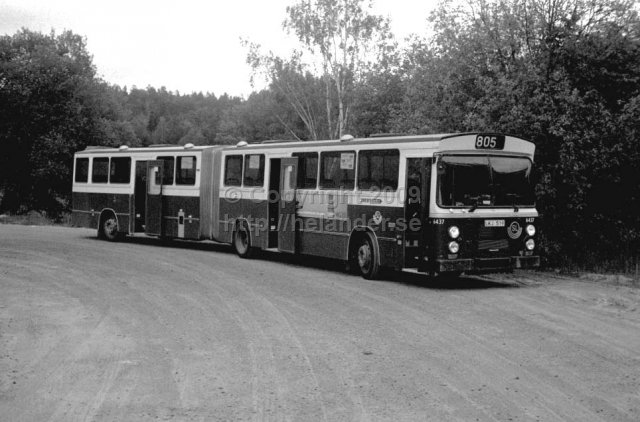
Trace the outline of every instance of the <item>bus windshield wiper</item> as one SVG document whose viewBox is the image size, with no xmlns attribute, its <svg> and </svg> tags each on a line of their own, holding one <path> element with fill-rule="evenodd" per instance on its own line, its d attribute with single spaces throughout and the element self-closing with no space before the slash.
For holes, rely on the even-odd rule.
<svg viewBox="0 0 640 422">
<path fill-rule="evenodd" d="M 519 212 L 519 208 L 516 202 L 517 198 L 518 200 L 518 195 L 513 193 L 508 193 L 504 195 L 507 198 L 511 198 L 512 206 L 514 208 L 514 212 Z"/>
<path fill-rule="evenodd" d="M 476 197 L 470 197 L 469 199 L 473 200 L 474 204 L 468 209 L 468 212 L 473 212 L 481 205 L 491 205 L 491 196 L 486 194 L 481 194 Z"/>
<path fill-rule="evenodd" d="M 473 212 L 477 209 L 480 204 L 480 196 L 479 196 L 475 198 L 471 198 L 474 200 L 474 204 L 468 209 L 468 212 Z"/>
</svg>

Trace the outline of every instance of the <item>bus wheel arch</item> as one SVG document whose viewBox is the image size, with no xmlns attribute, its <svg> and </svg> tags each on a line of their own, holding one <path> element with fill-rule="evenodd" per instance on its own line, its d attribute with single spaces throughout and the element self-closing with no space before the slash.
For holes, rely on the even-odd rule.
<svg viewBox="0 0 640 422">
<path fill-rule="evenodd" d="M 122 237 L 119 231 L 119 224 L 116 213 L 113 209 L 103 209 L 100 215 L 98 226 L 98 238 L 105 240 L 112 241 L 118 240 Z"/>
<path fill-rule="evenodd" d="M 349 241 L 348 252 L 348 259 L 353 268 L 357 271 L 366 279 L 375 279 L 380 276 L 381 264 L 381 258 L 380 249 L 376 234 L 369 228 L 361 227 L 357 227 L 352 230 Z"/>
<path fill-rule="evenodd" d="M 250 227 L 246 219 L 237 219 L 234 225 L 234 229 L 232 238 L 232 242 L 234 249 L 238 256 L 242 258 L 250 258 L 253 254 L 254 249 L 252 245 L 252 239 Z"/>
</svg>

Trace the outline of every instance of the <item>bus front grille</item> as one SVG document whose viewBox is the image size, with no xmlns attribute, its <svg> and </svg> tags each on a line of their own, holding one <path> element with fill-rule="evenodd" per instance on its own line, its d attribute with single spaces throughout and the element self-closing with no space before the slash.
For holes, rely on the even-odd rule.
<svg viewBox="0 0 640 422">
<path fill-rule="evenodd" d="M 478 245 L 478 249 L 481 250 L 507 249 L 510 245 L 506 239 L 498 239 L 496 240 L 479 240 Z"/>
</svg>

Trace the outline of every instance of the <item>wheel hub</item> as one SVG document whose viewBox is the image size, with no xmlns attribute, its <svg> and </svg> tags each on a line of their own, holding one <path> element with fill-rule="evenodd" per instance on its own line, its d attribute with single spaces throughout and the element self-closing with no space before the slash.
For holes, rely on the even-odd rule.
<svg viewBox="0 0 640 422">
<path fill-rule="evenodd" d="M 113 235 L 117 230 L 117 224 L 115 220 L 111 218 L 105 221 L 104 226 L 105 230 L 108 234 Z"/>
<path fill-rule="evenodd" d="M 371 252 L 368 244 L 365 244 L 360 246 L 358 250 L 358 263 L 361 268 L 367 272 L 371 263 Z"/>
</svg>

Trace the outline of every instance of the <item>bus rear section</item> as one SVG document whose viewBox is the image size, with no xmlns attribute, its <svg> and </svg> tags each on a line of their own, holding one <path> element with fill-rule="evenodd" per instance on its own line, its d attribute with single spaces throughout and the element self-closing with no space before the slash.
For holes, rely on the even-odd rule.
<svg viewBox="0 0 640 422">
<path fill-rule="evenodd" d="M 76 153 L 74 164 L 74 175 L 72 191 L 72 222 L 75 227 L 98 228 L 98 237 L 113 241 L 128 231 L 134 223 L 131 217 L 134 179 L 132 175 L 132 169 L 135 165 L 131 156 L 126 154 L 113 154 L 118 150 L 102 148 L 90 147 L 83 151 Z"/>
<path fill-rule="evenodd" d="M 115 240 L 127 234 L 140 233 L 159 237 L 197 240 L 209 237 L 208 222 L 203 225 L 201 215 L 210 216 L 210 189 L 201 189 L 201 179 L 207 181 L 211 179 L 214 169 L 212 165 L 213 147 L 196 147 L 189 144 L 183 147 L 175 146 L 164 146 L 140 148 L 121 147 L 117 148 L 93 147 L 76 153 L 74 163 L 74 174 L 72 194 L 73 211 L 72 216 L 74 226 L 96 228 L 100 238 Z M 207 195 L 208 201 L 203 200 L 202 195 Z M 204 182 L 208 187 L 211 182 Z"/>
<path fill-rule="evenodd" d="M 434 159 L 433 180 L 428 222 L 429 269 L 438 273 L 483 272 L 503 271 L 518 268 L 534 268 L 540 266 L 540 258 L 537 252 L 537 214 L 531 176 L 533 164 L 534 147 L 532 143 L 510 136 L 490 134 L 452 136 L 442 140 Z"/>
</svg>

